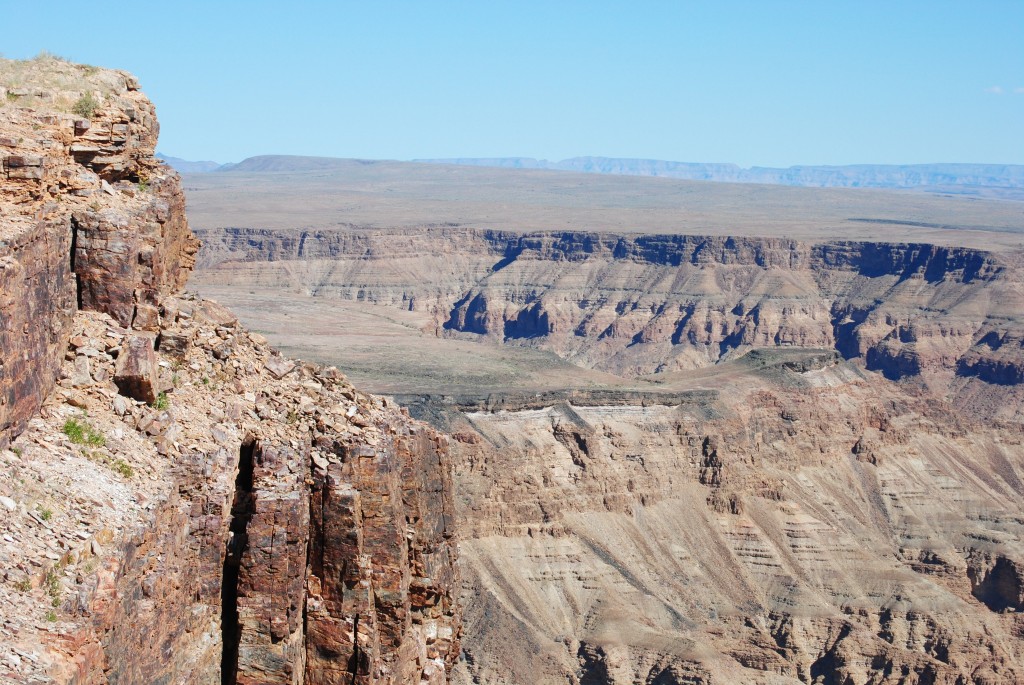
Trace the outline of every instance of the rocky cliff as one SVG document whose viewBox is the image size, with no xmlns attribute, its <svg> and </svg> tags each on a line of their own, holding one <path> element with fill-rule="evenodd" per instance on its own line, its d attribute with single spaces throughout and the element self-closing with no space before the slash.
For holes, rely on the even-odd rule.
<svg viewBox="0 0 1024 685">
<path fill-rule="evenodd" d="M 446 414 L 454 441 L 463 542 L 461 559 L 468 583 L 465 652 L 459 683 L 512 683 L 1015 683 L 1024 677 L 1019 573 L 1024 562 L 1020 513 L 1023 468 L 1020 424 L 976 421 L 927 395 L 914 398 L 841 357 L 821 366 L 765 363 L 776 352 L 768 351 L 729 364 L 711 382 L 719 392 L 623 406 L 565 401 L 492 412 L 478 405 Z"/>
<path fill-rule="evenodd" d="M 0 678 L 6 682 L 115 683 L 444 683 L 459 651 L 460 619 L 448 440 L 381 399 L 359 393 L 336 370 L 285 360 L 220 305 L 181 293 L 199 248 L 184 214 L 184 198 L 177 175 L 152 157 L 158 129 L 153 107 L 129 74 L 42 58 L 27 62 L 0 62 L 0 350 L 0 423 L 2 524 Z"/>
</svg>

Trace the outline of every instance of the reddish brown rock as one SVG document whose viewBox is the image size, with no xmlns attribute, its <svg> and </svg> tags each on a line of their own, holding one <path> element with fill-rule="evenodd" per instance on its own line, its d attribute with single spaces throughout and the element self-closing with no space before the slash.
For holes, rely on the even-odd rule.
<svg viewBox="0 0 1024 685">
<path fill-rule="evenodd" d="M 311 562 L 307 604 L 307 684 L 320 685 L 347 683 L 411 683 L 446 677 L 458 654 L 461 616 L 457 601 L 459 578 L 455 562 L 453 505 L 447 441 L 433 431 L 404 420 L 396 411 L 387 416 L 389 429 L 396 436 L 382 444 L 334 445 L 341 460 L 314 472 Z"/>
<path fill-rule="evenodd" d="M 152 103 L 139 90 L 134 78 L 122 72 L 98 70 L 44 57 L 26 62 L 0 60 L 0 85 L 18 82 L 19 100 L 0 110 L 0 445 L 18 433 L 52 387 L 67 336 L 65 329 L 76 306 L 108 312 L 124 326 L 131 324 L 138 305 L 142 314 L 141 325 L 156 331 L 152 308 L 161 297 L 182 288 L 193 265 L 198 243 L 190 232 L 184 214 L 184 198 L 177 175 L 152 157 L 159 128 Z M 95 87 L 99 104 L 89 122 L 70 112 L 83 86 Z M 31 107 L 20 107 L 20 97 L 34 97 Z M 24 88 L 20 84 L 46 84 L 40 88 Z"/>
<path fill-rule="evenodd" d="M 265 363 L 265 367 L 275 378 L 280 379 L 290 373 L 295 367 L 294 362 L 279 356 L 270 356 Z"/>
<path fill-rule="evenodd" d="M 252 489 L 244 477 L 239 481 L 241 491 L 236 491 L 236 501 L 242 505 L 232 512 L 234 517 L 244 517 L 245 524 L 236 533 L 235 548 L 242 547 L 236 599 L 238 628 L 237 684 L 254 685 L 265 683 L 301 683 L 305 656 L 303 616 L 310 511 L 308 489 L 301 476 L 308 470 L 308 452 L 298 453 L 286 446 L 277 447 L 261 442 L 251 446 L 251 455 L 243 456 L 243 469 L 251 467 Z"/>
<path fill-rule="evenodd" d="M 0 446 L 6 445 L 10 438 L 20 433 L 28 419 L 37 412 L 44 397 L 52 390 L 70 331 L 68 327 L 75 307 L 74 282 L 66 256 L 70 248 L 70 232 L 59 220 L 49 220 L 40 222 L 10 241 L 0 240 L 0 386 Z"/>
<path fill-rule="evenodd" d="M 134 399 L 153 404 L 157 398 L 158 369 L 154 343 L 155 337 L 150 334 L 137 334 L 127 338 L 121 348 L 114 375 L 114 381 L 121 393 Z"/>
<path fill-rule="evenodd" d="M 285 684 L 349 681 L 350 661 L 331 658 L 345 651 L 368 682 L 407 683 L 444 679 L 457 657 L 460 621 L 449 464 L 444 440 L 376 398 L 358 395 L 338 371 L 297 364 L 271 351 L 262 337 L 239 329 L 236 315 L 214 302 L 175 296 L 183 286 L 198 246 L 187 225 L 178 176 L 152 158 L 158 128 L 152 108 L 130 75 L 43 58 L 29 62 L 0 61 L 0 85 L 42 77 L 51 108 L 0 107 L 0 281 L 0 446 L 24 430 L 18 452 L 0 452 L 4 511 L 16 519 L 17 544 L 0 555 L 0 576 L 25 584 L 15 597 L 0 583 L 0 598 L 14 606 L 2 629 L 0 669 L 16 660 L 24 681 L 95 685 L 118 682 Z M 70 114 L 83 82 L 99 103 L 89 120 Z M 62 434 L 68 416 L 80 423 L 87 445 Z M 136 407 L 117 392 L 153 405 L 161 389 L 173 394 L 156 408 Z M 328 534 L 315 540 L 319 575 L 309 573 L 311 535 Z M 47 486 L 13 491 L 16 477 Z M 325 499 L 323 479 L 328 470 L 339 477 Z M 307 603 L 322 597 L 312 619 L 306 620 Z M 61 392 L 50 394 L 59 373 Z"/>
</svg>

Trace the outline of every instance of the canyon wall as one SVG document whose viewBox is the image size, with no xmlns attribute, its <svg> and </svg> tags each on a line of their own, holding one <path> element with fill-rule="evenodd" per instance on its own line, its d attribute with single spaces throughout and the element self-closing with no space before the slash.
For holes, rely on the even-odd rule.
<svg viewBox="0 0 1024 685">
<path fill-rule="evenodd" d="M 181 293 L 200 245 L 188 227 L 179 176 L 152 157 L 159 129 L 154 110 L 131 75 L 42 57 L 28 62 L 0 61 L 0 331 L 0 501 L 4 516 L 0 598 L 5 607 L 0 628 L 0 680 L 17 682 L 110 683 L 443 683 L 457 658 L 462 629 L 448 440 L 385 401 L 357 392 L 338 371 L 284 359 L 217 303 Z"/>
<path fill-rule="evenodd" d="M 1024 494 L 1021 382 L 1022 283 L 1020 255 L 917 244 L 558 232 L 530 234 L 445 227 L 396 231 L 349 228 L 336 231 L 235 229 L 201 232 L 210 249 L 203 255 L 198 282 L 227 293 L 257 287 L 420 313 L 419 338 L 543 349 L 583 366 L 617 374 L 605 386 L 552 388 L 438 387 L 428 394 L 395 396 L 409 411 L 452 434 L 467 630 L 454 680 L 461 683 L 701 683 L 876 683 L 1014 683 L 1023 678 L 1021 499 Z M 376 308 L 338 306 L 342 317 Z"/>
<path fill-rule="evenodd" d="M 765 356 L 728 363 L 713 381 L 719 392 L 678 398 L 678 403 L 635 402 L 630 406 L 560 402 L 491 412 L 478 406 L 446 414 L 454 438 L 464 573 L 467 579 L 465 658 L 457 683 L 525 683 L 1015 683 L 1023 677 L 1020 569 L 1024 568 L 1020 514 L 1024 469 L 1020 423 L 987 424 L 927 396 L 915 397 L 843 359 L 802 367 Z"/>
<path fill-rule="evenodd" d="M 484 338 L 499 343 L 545 348 L 576 364 L 631 377 L 704 368 L 757 347 L 830 347 L 891 379 L 912 378 L 939 389 L 962 393 L 974 378 L 991 385 L 1017 386 L 1021 375 L 1024 292 L 1018 255 L 921 244 L 832 242 L 808 243 L 776 238 L 749 239 L 667 235 L 638 236 L 580 233 L 522 234 L 440 227 L 415 231 L 280 231 L 237 229 L 200 232 L 207 244 L 200 267 L 200 284 L 284 288 L 319 296 L 356 300 L 430 313 L 435 335 Z"/>
</svg>

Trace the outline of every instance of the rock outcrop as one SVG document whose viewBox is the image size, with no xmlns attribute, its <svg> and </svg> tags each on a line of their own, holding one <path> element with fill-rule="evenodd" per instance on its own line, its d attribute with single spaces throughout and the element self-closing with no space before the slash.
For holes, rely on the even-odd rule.
<svg viewBox="0 0 1024 685">
<path fill-rule="evenodd" d="M 6 364 L 0 379 L 0 435 L 0 445 L 33 414 L 52 387 L 54 372 L 67 343 L 68 327 L 75 306 L 108 313 L 124 326 L 156 330 L 161 297 L 182 289 L 200 245 L 189 230 L 184 212 L 184 197 L 176 173 L 153 158 L 159 128 L 152 103 L 139 91 L 136 79 L 125 72 L 106 71 L 46 58 L 27 62 L 0 61 L 0 83 L 5 95 L 0 113 L 0 206 L 4 210 L 0 236 L 4 325 L 0 331 Z"/>
<path fill-rule="evenodd" d="M 818 369 L 777 369 L 724 364 L 717 395 L 695 395 L 674 405 L 590 406 L 568 403 L 490 411 L 479 406 L 464 414 L 450 406 L 446 419 L 454 437 L 463 562 L 467 582 L 465 658 L 457 683 L 800 683 L 1014 683 L 1023 678 L 1022 659 L 1020 498 L 1024 492 L 1021 425 L 975 421 L 926 395 L 915 398 L 843 359 Z"/>
<path fill-rule="evenodd" d="M 27 63 L 0 61 L 0 162 L 0 323 L 0 444 L 3 460 L 0 481 L 4 554 L 0 556 L 0 679 L 5 682 L 110 683 L 443 683 L 457 660 L 462 629 L 448 438 L 411 419 L 392 403 L 356 391 L 337 370 L 286 360 L 214 302 L 181 293 L 199 247 L 186 222 L 178 175 L 152 157 L 158 129 L 152 106 L 130 75 L 41 58 Z"/>
</svg>

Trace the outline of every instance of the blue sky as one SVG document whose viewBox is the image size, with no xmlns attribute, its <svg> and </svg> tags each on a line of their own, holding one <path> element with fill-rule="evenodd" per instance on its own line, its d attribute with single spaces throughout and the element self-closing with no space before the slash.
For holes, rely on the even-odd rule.
<svg viewBox="0 0 1024 685">
<path fill-rule="evenodd" d="M 1024 2 L 832 2 L 602 2 L 481 0 L 476 2 L 145 2 L 110 5 L 0 0 L 0 16 L 6 28 L 0 50 L 8 58 L 27 58 L 45 49 L 73 60 L 133 71 L 157 106 L 162 126 L 161 151 L 175 156 L 224 162 L 267 153 L 398 159 L 434 157 L 526 156 L 551 159 L 593 155 L 761 165 L 958 162 L 1024 163 Z"/>
</svg>

